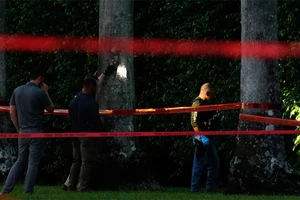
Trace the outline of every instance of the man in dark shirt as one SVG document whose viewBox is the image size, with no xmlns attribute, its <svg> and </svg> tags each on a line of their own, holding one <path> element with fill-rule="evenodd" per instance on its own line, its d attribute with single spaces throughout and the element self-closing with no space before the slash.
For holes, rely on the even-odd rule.
<svg viewBox="0 0 300 200">
<path fill-rule="evenodd" d="M 191 192 L 200 192 L 200 181 L 202 174 L 203 170 L 207 167 L 207 177 L 206 188 L 208 192 L 215 191 L 217 188 L 218 177 L 219 171 L 219 160 L 216 149 L 214 137 L 212 136 L 198 135 L 193 137 L 193 142 L 195 146 L 194 158 L 192 171 Z M 214 131 L 219 130 L 219 116 L 216 111 L 209 111 L 205 112 L 191 112 L 191 124 L 195 132 L 204 131 Z M 199 96 L 193 100 L 192 106 L 209 105 L 210 101 L 216 91 L 212 85 L 208 83 L 204 83 L 201 87 Z"/>
<path fill-rule="evenodd" d="M 54 106 L 48 94 L 48 86 L 43 82 L 44 78 L 44 73 L 39 69 L 33 69 L 30 73 L 30 82 L 15 89 L 10 100 L 10 113 L 11 119 L 16 129 L 20 134 L 25 133 L 39 133 L 43 132 L 44 114 L 44 108 L 49 112 L 54 112 Z M 18 158 L 12 167 L 2 190 L 1 194 L 6 194 L 11 192 L 26 166 L 27 164 L 27 170 L 24 187 L 24 192 L 29 194 L 33 193 L 39 163 L 45 148 L 45 143 L 44 139 L 32 138 L 19 138 L 18 143 Z"/>
<path fill-rule="evenodd" d="M 93 76 L 87 76 L 84 80 L 83 88 L 81 92 L 71 101 L 69 108 L 69 115 L 71 122 L 71 132 L 99 132 L 103 131 L 103 125 L 100 118 L 99 111 L 99 106 L 95 99 L 96 92 L 97 86 L 102 84 L 103 80 L 106 75 L 109 75 L 116 70 L 116 66 L 110 65 L 98 78 Z M 67 186 L 69 190 L 77 190 L 77 185 L 79 186 L 78 190 L 83 192 L 91 190 L 91 184 L 90 186 L 92 172 L 96 162 L 97 162 L 97 144 L 95 138 L 81 138 L 72 140 L 73 152 L 73 162 L 70 170 L 70 174 L 67 183 L 62 186 Z"/>
</svg>

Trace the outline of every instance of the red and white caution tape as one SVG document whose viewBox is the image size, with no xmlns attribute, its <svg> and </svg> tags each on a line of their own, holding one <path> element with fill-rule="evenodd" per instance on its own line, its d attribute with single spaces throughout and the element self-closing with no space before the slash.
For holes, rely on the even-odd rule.
<svg viewBox="0 0 300 200">
<path fill-rule="evenodd" d="M 278 134 L 299 134 L 300 130 L 274 130 L 270 131 L 258 130 L 248 130 L 246 131 L 205 131 L 197 132 L 193 131 L 163 132 L 96 132 L 68 133 L 17 133 L 19 134 L 13 133 L 8 133 L 0 134 L 0 138 L 72 138 L 83 137 L 81 138 L 90 137 L 96 137 L 100 138 L 111 137 L 139 137 L 172 136 L 182 136 L 205 135 L 215 136 L 230 135 L 260 135 L 271 134 L 269 135 Z"/>
<path fill-rule="evenodd" d="M 209 105 L 194 107 L 182 107 L 160 108 L 153 108 L 143 109 L 121 110 L 103 110 L 99 112 L 102 115 L 140 115 L 161 114 L 168 114 L 181 113 L 192 112 L 194 111 L 201 112 L 219 110 L 231 110 L 243 108 L 249 108 L 256 109 L 254 108 L 269 109 L 276 109 L 280 108 L 280 106 L 276 104 L 262 103 L 229 103 L 227 104 L 219 104 Z M 54 109 L 56 110 L 52 113 L 45 112 L 45 114 L 62 115 L 68 115 L 68 110 L 66 109 Z M 7 106 L 0 106 L 0 112 L 9 112 L 9 107 Z"/>
<path fill-rule="evenodd" d="M 239 116 L 239 119 L 245 121 L 260 122 L 272 124 L 276 124 L 290 126 L 300 126 L 300 121 L 294 120 L 285 119 L 279 118 L 268 117 L 262 116 L 251 115 L 247 114 L 242 114 L 242 112 Z"/>
</svg>

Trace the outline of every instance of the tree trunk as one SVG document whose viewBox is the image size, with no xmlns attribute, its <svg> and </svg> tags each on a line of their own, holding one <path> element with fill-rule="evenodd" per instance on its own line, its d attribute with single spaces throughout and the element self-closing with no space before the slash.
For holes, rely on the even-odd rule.
<svg viewBox="0 0 300 200">
<path fill-rule="evenodd" d="M 133 109 L 135 96 L 134 87 L 133 64 L 133 57 L 122 55 L 122 51 L 120 57 L 121 65 L 125 67 L 124 69 L 125 74 L 119 75 L 119 73 L 107 78 L 100 90 L 98 94 L 98 101 L 100 105 L 100 109 Z M 132 37 L 133 33 L 133 21 L 132 17 L 133 1 L 123 0 L 100 0 L 99 37 Z M 133 118 L 131 115 L 130 117 L 110 117 L 108 129 L 111 131 L 134 131 Z M 122 147 L 119 153 L 127 157 L 131 157 L 135 151 L 135 141 L 129 138 L 121 137 L 123 138 L 116 138 Z M 99 71 L 100 73 L 106 68 L 113 57 L 108 54 L 99 54 Z"/>
<path fill-rule="evenodd" d="M 259 136 L 237 136 L 237 144 L 233 158 L 231 162 L 229 178 L 229 185 L 226 191 L 228 193 L 244 193 L 261 194 L 265 193 L 272 194 L 290 194 L 299 192 L 299 185 L 295 184 L 295 179 L 291 180 L 291 170 L 286 161 L 285 145 L 283 136 L 279 135 L 263 135 Z M 278 74 L 278 62 L 275 60 L 270 60 L 254 58 L 242 57 L 241 80 L 241 102 L 250 102 L 269 103 L 280 104 L 280 88 Z M 277 41 L 277 0 L 241 0 L 242 27 L 242 42 L 257 41 Z M 271 124 L 257 123 L 254 122 L 240 121 L 239 126 L 239 130 L 274 130 L 280 128 Z M 250 109 L 242 109 L 241 113 L 275 117 L 280 117 L 280 112 L 276 110 Z M 245 51 L 244 46 L 241 51 Z"/>
<path fill-rule="evenodd" d="M 16 157 L 15 156 L 15 152 L 12 146 L 8 143 L 6 139 L 1 139 L 0 146 L 0 171 L 2 175 L 9 171 L 9 170 L 13 163 Z M 0 102 L 4 103 L 7 99 L 6 80 L 6 70 L 5 57 L 4 52 L 0 52 Z M 5 133 L 9 132 L 10 128 L 10 121 L 8 113 L 0 112 L 0 133 Z M 5 2 L 4 0 L 0 0 L 0 34 L 4 34 L 5 18 Z"/>
<path fill-rule="evenodd" d="M 118 137 L 106 140 L 106 146 L 102 147 L 101 158 L 103 158 L 102 165 L 105 166 L 105 161 L 109 169 L 103 169 L 108 170 L 117 177 L 112 185 L 112 187 L 119 189 L 149 189 L 160 190 L 161 186 L 153 180 L 148 178 L 144 179 L 147 175 L 147 171 L 143 154 L 138 146 L 138 140 L 128 137 Z M 97 98 L 101 109 L 133 109 L 135 105 L 134 70 L 133 67 L 133 57 L 119 52 L 120 64 L 116 73 L 110 77 L 107 77 L 102 86 L 98 91 Z M 99 37 L 107 38 L 108 37 L 133 37 L 133 1 L 129 0 L 100 0 L 99 19 Z M 121 116 L 111 117 L 103 118 L 108 131 L 123 131 L 134 131 L 134 121 L 132 116 Z M 99 54 L 99 64 L 98 69 L 99 73 L 103 72 L 115 55 L 107 54 Z M 140 180 L 133 180 L 133 177 L 136 177 Z M 108 179 L 111 179 L 111 175 L 109 175 Z M 101 174 L 105 176 L 106 174 Z"/>
</svg>

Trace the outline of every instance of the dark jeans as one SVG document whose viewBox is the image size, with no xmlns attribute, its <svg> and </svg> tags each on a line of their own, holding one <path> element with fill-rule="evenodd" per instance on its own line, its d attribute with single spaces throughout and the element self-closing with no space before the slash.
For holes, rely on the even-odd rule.
<svg viewBox="0 0 300 200">
<path fill-rule="evenodd" d="M 45 140 L 43 139 L 19 138 L 18 141 L 18 158 L 17 160 L 12 167 L 9 173 L 1 193 L 10 193 L 19 179 L 22 174 L 23 170 L 25 169 L 27 164 L 27 171 L 24 186 L 24 193 L 33 193 L 37 174 L 38 172 L 38 166 L 45 149 Z"/>
<path fill-rule="evenodd" d="M 71 187 L 75 188 L 78 182 L 80 183 L 80 190 L 85 190 L 90 189 L 90 184 L 93 170 L 97 161 L 97 143 L 95 139 L 96 138 L 82 138 L 80 139 L 75 139 L 72 141 L 73 151 L 73 162 L 70 171 L 69 183 L 69 187 Z"/>
<path fill-rule="evenodd" d="M 216 190 L 218 185 L 219 165 L 219 159 L 216 148 L 214 143 L 211 143 L 203 149 L 200 150 L 205 151 L 203 152 L 199 152 L 199 151 L 198 147 L 195 148 L 193 165 L 192 172 L 191 191 L 194 192 L 199 192 L 200 190 L 200 182 L 202 174 L 205 168 L 207 168 L 207 177 L 206 188 L 208 191 L 212 191 Z"/>
</svg>

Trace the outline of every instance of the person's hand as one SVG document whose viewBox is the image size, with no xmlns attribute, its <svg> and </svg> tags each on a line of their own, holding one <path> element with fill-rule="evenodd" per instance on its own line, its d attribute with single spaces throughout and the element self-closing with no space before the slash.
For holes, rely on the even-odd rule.
<svg viewBox="0 0 300 200">
<path fill-rule="evenodd" d="M 47 93 L 48 91 L 48 87 L 44 82 L 40 84 L 40 88 L 46 91 Z"/>
<path fill-rule="evenodd" d="M 120 63 L 120 55 L 115 55 L 112 60 L 113 65 L 114 65 L 118 66 Z"/>
<path fill-rule="evenodd" d="M 113 55 L 113 56 L 109 61 L 109 65 L 112 65 L 117 67 L 120 63 L 120 55 L 117 54 Z"/>
<path fill-rule="evenodd" d="M 210 141 L 208 137 L 203 135 L 202 134 L 201 139 L 202 143 L 206 146 L 208 146 L 210 143 Z"/>
<path fill-rule="evenodd" d="M 117 65 L 109 65 L 105 70 L 103 73 L 105 75 L 110 75 L 117 70 Z"/>
</svg>

